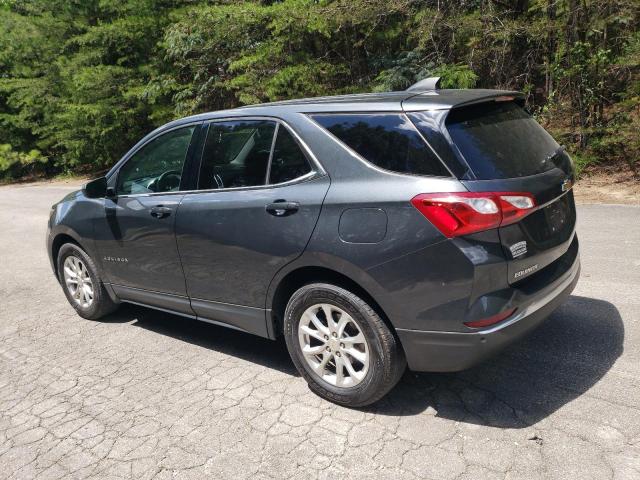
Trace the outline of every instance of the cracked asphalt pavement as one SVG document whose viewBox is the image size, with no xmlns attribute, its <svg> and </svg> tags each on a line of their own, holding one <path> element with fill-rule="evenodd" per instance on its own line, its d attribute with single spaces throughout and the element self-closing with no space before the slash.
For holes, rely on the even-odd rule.
<svg viewBox="0 0 640 480">
<path fill-rule="evenodd" d="M 487 362 L 471 370 L 454 374 L 407 374 L 388 397 L 366 410 L 348 410 L 314 396 L 293 368 L 283 344 L 148 309 L 127 306 L 102 321 L 84 321 L 71 309 L 51 272 L 43 243 L 49 206 L 72 189 L 66 184 L 0 186 L 0 477 L 16 479 L 99 478 L 166 479 L 170 478 L 297 479 L 574 479 L 640 479 L 640 206 L 582 205 L 578 208 L 583 274 L 574 294 L 534 333 Z"/>
</svg>

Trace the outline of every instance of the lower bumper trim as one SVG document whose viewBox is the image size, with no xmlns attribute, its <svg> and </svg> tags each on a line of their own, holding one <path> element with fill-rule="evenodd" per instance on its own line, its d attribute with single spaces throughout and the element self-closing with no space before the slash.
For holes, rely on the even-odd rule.
<svg viewBox="0 0 640 480">
<path fill-rule="evenodd" d="M 575 263 L 561 280 L 552 287 L 552 294 L 543 295 L 509 320 L 490 329 L 472 333 L 407 330 L 396 329 L 405 352 L 409 368 L 414 371 L 449 372 L 464 370 L 471 367 L 497 352 L 537 327 L 571 294 L 579 278 L 580 265 L 577 257 Z"/>
</svg>

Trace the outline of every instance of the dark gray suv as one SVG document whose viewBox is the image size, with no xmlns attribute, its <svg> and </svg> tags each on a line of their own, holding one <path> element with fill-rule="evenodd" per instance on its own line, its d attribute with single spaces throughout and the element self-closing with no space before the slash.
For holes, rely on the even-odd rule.
<svg viewBox="0 0 640 480">
<path fill-rule="evenodd" d="M 540 324 L 572 291 L 580 275 L 571 159 L 544 129 L 522 109 L 523 97 L 515 92 L 488 90 L 438 90 L 430 79 L 403 92 L 327 97 L 272 103 L 198 115 L 171 122 L 144 137 L 104 176 L 65 198 L 51 209 L 47 247 L 53 268 L 71 305 L 85 318 L 96 319 L 114 310 L 120 302 L 139 304 L 274 339 L 283 334 L 294 364 L 316 394 L 342 405 L 363 406 L 378 400 L 394 386 L 407 366 L 414 371 L 456 371 L 469 367 Z"/>
</svg>

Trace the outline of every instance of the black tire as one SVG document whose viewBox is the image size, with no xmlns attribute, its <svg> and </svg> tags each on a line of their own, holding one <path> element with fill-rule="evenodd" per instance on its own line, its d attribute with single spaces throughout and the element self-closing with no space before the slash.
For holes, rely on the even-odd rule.
<svg viewBox="0 0 640 480">
<path fill-rule="evenodd" d="M 296 367 L 313 392 L 326 399 L 337 404 L 350 407 L 362 407 L 372 404 L 388 393 L 400 379 L 406 368 L 406 361 L 399 341 L 373 308 L 358 296 L 340 287 L 329 284 L 317 283 L 303 286 L 292 295 L 285 310 L 284 323 L 284 334 L 288 350 Z M 356 321 L 367 341 L 370 356 L 368 371 L 360 383 L 346 388 L 333 385 L 322 379 L 310 366 L 303 355 L 298 336 L 299 325 L 304 311 L 317 304 L 330 304 L 342 309 Z"/>
<path fill-rule="evenodd" d="M 61 246 L 59 251 L 57 261 L 58 278 L 68 301 L 81 317 L 92 320 L 96 320 L 116 310 L 119 306 L 110 297 L 98 275 L 98 271 L 93 261 L 88 254 L 75 244 L 68 243 Z M 89 306 L 85 307 L 79 304 L 74 298 L 70 290 L 65 281 L 64 272 L 64 264 L 66 259 L 71 256 L 74 256 L 83 262 L 90 277 L 94 293 L 93 300 Z"/>
</svg>

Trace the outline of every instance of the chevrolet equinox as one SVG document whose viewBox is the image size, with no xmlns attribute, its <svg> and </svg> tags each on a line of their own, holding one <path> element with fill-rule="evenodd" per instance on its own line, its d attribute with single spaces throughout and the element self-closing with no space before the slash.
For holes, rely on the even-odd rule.
<svg viewBox="0 0 640 480">
<path fill-rule="evenodd" d="M 438 90 L 436 79 L 426 79 L 402 92 L 338 96 L 278 102 L 192 116 L 166 124 L 144 137 L 103 177 L 90 182 L 52 207 L 49 222 L 47 248 L 53 269 L 69 302 L 83 318 L 97 319 L 113 311 L 120 302 L 135 303 L 272 339 L 283 335 L 293 363 L 315 393 L 338 404 L 356 407 L 375 403 L 395 385 L 405 370 L 449 372 L 468 368 L 536 327 L 570 294 L 579 277 L 578 240 L 575 233 L 576 214 L 572 190 L 574 176 L 572 159 L 523 108 L 523 95 L 508 90 Z"/>
</svg>

